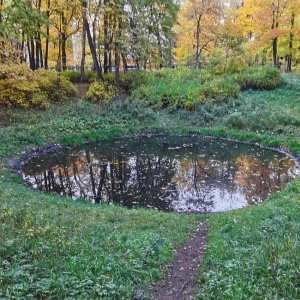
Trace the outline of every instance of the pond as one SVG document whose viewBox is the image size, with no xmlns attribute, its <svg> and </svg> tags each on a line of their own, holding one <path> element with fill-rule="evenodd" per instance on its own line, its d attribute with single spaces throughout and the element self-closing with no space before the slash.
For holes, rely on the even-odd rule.
<svg viewBox="0 0 300 300">
<path fill-rule="evenodd" d="M 65 149 L 47 153 L 32 159 L 23 165 L 23 177 L 32 188 L 47 192 L 53 191 L 73 199 L 82 198 L 97 203 L 105 202 L 111 204 L 123 205 L 129 207 L 145 207 L 172 212 L 194 212 L 201 213 L 226 211 L 260 203 L 268 198 L 272 194 L 280 190 L 298 175 L 298 166 L 294 160 L 283 153 L 262 148 L 258 146 L 229 141 L 219 140 L 195 136 L 143 135 L 90 144 L 70 149 Z"/>
</svg>

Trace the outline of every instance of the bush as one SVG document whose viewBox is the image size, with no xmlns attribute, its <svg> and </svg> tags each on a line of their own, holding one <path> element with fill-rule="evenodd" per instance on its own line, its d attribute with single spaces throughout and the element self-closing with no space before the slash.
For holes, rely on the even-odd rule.
<svg viewBox="0 0 300 300">
<path fill-rule="evenodd" d="M 35 71 L 36 75 L 36 80 L 41 91 L 47 94 L 48 99 L 52 102 L 60 102 L 66 100 L 66 99 L 76 95 L 77 91 L 73 84 L 64 76 L 59 72 L 54 71 L 50 71 L 43 69 L 39 69 Z"/>
<path fill-rule="evenodd" d="M 59 73 L 63 75 L 63 76 L 67 78 L 73 83 L 79 83 L 81 78 L 81 72 L 79 71 L 70 70 L 66 70 Z M 85 70 L 83 82 L 86 83 L 91 83 L 95 81 L 97 81 L 97 75 L 96 71 L 92 70 Z"/>
<path fill-rule="evenodd" d="M 96 81 L 92 83 L 88 90 L 86 94 L 86 99 L 92 102 L 108 101 L 112 99 L 114 99 L 113 98 L 115 94 L 114 87 L 106 82 L 100 82 Z"/>
<path fill-rule="evenodd" d="M 203 100 L 199 94 L 199 81 L 197 80 L 184 81 L 181 79 L 173 79 L 162 77 L 153 77 L 153 79 L 147 83 L 134 90 L 131 96 L 136 99 L 144 99 L 149 100 L 150 104 L 159 106 L 166 107 L 170 105 L 174 105 L 178 107 L 186 107 L 186 101 Z M 190 108 L 188 104 L 189 110 Z"/>
<path fill-rule="evenodd" d="M 211 73 L 216 75 L 225 74 L 233 74 L 242 70 L 246 68 L 246 66 L 244 60 L 242 56 L 235 52 L 233 52 L 229 55 L 225 51 L 221 49 L 216 49 L 218 50 L 213 51 L 209 57 L 208 58 L 206 64 L 206 69 L 209 69 Z"/>
<path fill-rule="evenodd" d="M 13 79 L 4 79 L 0 81 L 0 89 L 1 93 L 0 98 L 0 106 L 3 106 L 13 108 L 35 108 L 45 109 L 49 107 L 49 102 L 46 94 L 41 92 L 36 82 L 32 81 L 21 80 L 17 81 Z"/>
<path fill-rule="evenodd" d="M 181 70 L 177 71 L 171 69 L 168 72 L 170 72 L 170 76 L 166 77 L 167 72 L 162 71 L 158 72 L 159 76 L 154 76 L 158 73 L 155 72 L 151 79 L 148 79 L 147 83 L 135 89 L 132 94 L 133 98 L 148 100 L 152 105 L 158 105 L 164 107 L 176 105 L 176 107 L 185 108 L 189 110 L 192 110 L 206 99 L 213 99 L 216 101 L 224 101 L 226 97 L 236 97 L 240 89 L 238 85 L 233 78 L 223 78 L 223 77 L 212 80 L 211 76 L 207 71 L 195 72 L 194 70 L 189 74 L 188 69 L 185 75 Z M 195 76 L 191 77 L 191 73 Z"/>
<path fill-rule="evenodd" d="M 240 90 L 240 85 L 230 78 L 224 78 L 226 79 L 221 78 L 223 79 L 217 79 L 210 82 L 208 82 L 200 86 L 199 90 L 199 94 L 204 96 L 203 97 L 206 99 L 212 99 L 216 101 L 222 101 L 226 98 L 231 97 L 236 97 Z"/>
<path fill-rule="evenodd" d="M 147 82 L 152 76 L 152 72 L 140 71 L 129 71 L 120 75 L 120 84 L 122 88 L 126 91 L 130 91 L 142 85 L 147 83 Z"/>
<path fill-rule="evenodd" d="M 0 106 L 10 107 L 31 108 L 36 108 L 45 109 L 49 107 L 51 101 L 56 102 L 62 101 L 76 94 L 76 90 L 69 80 L 55 72 L 42 69 L 40 69 L 34 72 L 25 64 L 20 65 L 18 64 L 2 64 L 0 74 Z"/>
<path fill-rule="evenodd" d="M 106 73 L 108 74 L 103 74 L 103 77 L 106 82 L 110 85 L 115 85 L 115 73 Z"/>
<path fill-rule="evenodd" d="M 65 70 L 67 71 L 62 71 L 61 74 L 65 77 L 69 79 L 72 83 L 78 83 L 80 82 L 81 74 L 79 71 L 69 70 Z"/>
<path fill-rule="evenodd" d="M 97 75 L 96 71 L 92 70 L 87 70 L 85 71 L 84 82 L 89 83 L 93 83 L 91 82 L 97 81 L 98 77 L 97 79 Z"/>
<path fill-rule="evenodd" d="M 264 66 L 262 67 L 251 67 L 246 69 L 242 71 L 236 76 L 236 80 L 240 85 L 242 90 L 246 90 L 250 89 L 257 90 L 270 90 L 274 89 L 278 87 L 283 83 L 280 71 L 276 68 L 268 66 Z"/>
<path fill-rule="evenodd" d="M 37 83 L 35 73 L 25 64 L 21 65 L 17 64 L 2 64 L 0 68 L 0 106 L 10 107 L 31 108 L 35 107 L 44 109 L 48 107 L 49 103 L 46 94 L 42 92 L 40 88 Z"/>
</svg>

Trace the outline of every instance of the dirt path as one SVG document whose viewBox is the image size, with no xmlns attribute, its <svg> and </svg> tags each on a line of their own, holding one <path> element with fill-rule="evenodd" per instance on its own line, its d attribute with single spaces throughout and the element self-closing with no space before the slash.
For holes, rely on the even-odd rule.
<svg viewBox="0 0 300 300">
<path fill-rule="evenodd" d="M 169 271 L 165 278 L 151 289 L 151 300 L 188 300 L 193 299 L 197 292 L 197 284 L 195 283 L 195 279 L 198 275 L 200 265 L 204 255 L 206 247 L 206 239 L 208 227 L 206 220 L 199 223 L 200 224 L 197 231 L 187 243 L 177 250 L 175 256 L 174 263 L 168 267 Z"/>
<path fill-rule="evenodd" d="M 90 85 L 90 83 L 78 83 L 74 85 L 77 87 L 77 88 L 79 92 L 79 95 L 81 100 L 85 99 L 86 93 L 87 92 Z"/>
</svg>

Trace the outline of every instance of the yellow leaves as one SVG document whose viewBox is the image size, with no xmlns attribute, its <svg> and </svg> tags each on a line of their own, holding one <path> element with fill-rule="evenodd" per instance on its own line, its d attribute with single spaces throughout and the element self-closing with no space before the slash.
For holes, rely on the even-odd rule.
<svg viewBox="0 0 300 300">
<path fill-rule="evenodd" d="M 101 100 L 107 101 L 111 100 L 114 96 L 114 88 L 106 82 L 102 83 L 97 81 L 92 83 L 86 95 L 86 96 L 89 101 L 96 102 L 103 101 Z"/>
<path fill-rule="evenodd" d="M 16 64 L 17 63 L 21 53 L 15 49 L 9 41 L 5 39 L 0 37 L 0 64 L 4 64 L 5 63 L 7 64 L 12 63 Z"/>
<path fill-rule="evenodd" d="M 210 47 L 211 42 L 214 41 L 218 32 L 220 23 L 218 18 L 219 2 L 217 1 L 189 0 L 182 5 L 178 15 L 178 25 L 174 27 L 178 37 L 176 52 L 178 60 L 183 61 L 189 57 L 194 56 L 196 49 L 200 49 L 208 51 Z"/>
<path fill-rule="evenodd" d="M 56 72 L 52 72 L 41 69 L 34 72 L 25 64 L 0 64 L 0 106 L 14 107 L 29 108 L 36 107 L 44 109 L 49 106 L 50 101 L 60 101 L 77 93 L 74 87 L 66 78 L 59 76 Z"/>
<path fill-rule="evenodd" d="M 272 43 L 278 37 L 278 45 L 281 45 L 277 52 L 286 52 L 289 44 L 288 39 L 290 38 L 291 26 L 291 15 L 295 8 L 300 9 L 300 1 L 296 0 L 284 0 L 275 2 L 271 0 L 245 0 L 243 5 L 237 11 L 237 19 L 235 23 L 237 27 L 242 28 L 243 35 L 248 38 L 247 45 L 252 54 L 257 53 L 263 50 L 271 49 Z M 281 40 L 286 42 L 280 44 Z"/>
</svg>

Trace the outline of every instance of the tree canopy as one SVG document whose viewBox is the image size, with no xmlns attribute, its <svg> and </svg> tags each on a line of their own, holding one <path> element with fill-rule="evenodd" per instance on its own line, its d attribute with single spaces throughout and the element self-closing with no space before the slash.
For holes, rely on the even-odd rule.
<svg viewBox="0 0 300 300">
<path fill-rule="evenodd" d="M 115 70 L 117 76 L 121 69 L 125 71 L 131 67 L 140 68 L 152 68 L 171 67 L 178 63 L 198 69 L 207 66 L 213 67 L 217 61 L 222 61 L 224 70 L 236 69 L 244 65 L 271 64 L 289 71 L 300 63 L 300 4 L 299 0 L 189 0 L 178 1 L 174 0 L 76 0 L 68 1 L 56 0 L 0 0 L 0 15 L 1 59 L 10 56 L 11 48 L 15 49 L 14 59 L 20 62 L 27 62 L 31 69 L 46 68 L 55 68 L 60 71 L 69 68 L 91 68 L 96 70 L 100 80 L 101 74 Z"/>
</svg>

